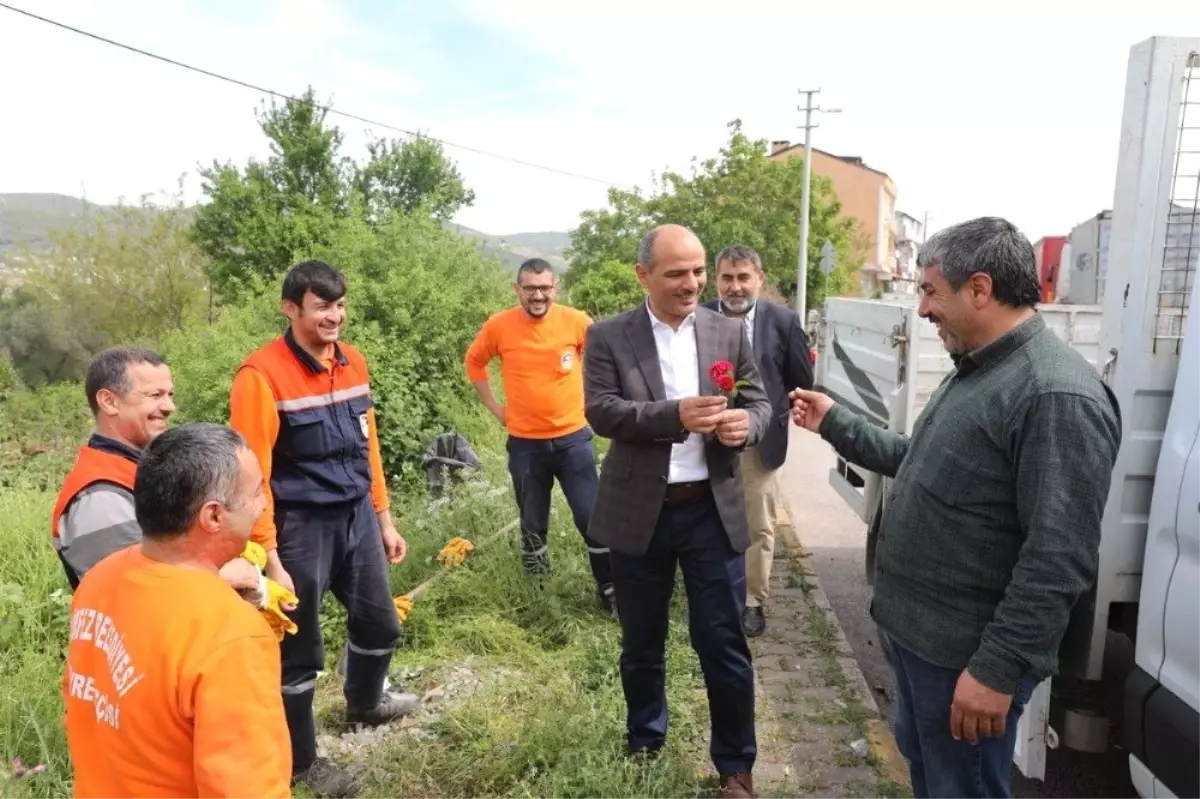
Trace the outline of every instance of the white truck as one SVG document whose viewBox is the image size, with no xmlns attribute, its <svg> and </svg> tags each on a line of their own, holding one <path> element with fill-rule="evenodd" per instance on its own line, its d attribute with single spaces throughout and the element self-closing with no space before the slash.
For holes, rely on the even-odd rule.
<svg viewBox="0 0 1200 799">
<path fill-rule="evenodd" d="M 1187 313 L 1197 294 L 1195 277 L 1200 265 L 1200 39 L 1153 37 L 1130 48 L 1105 291 L 1100 305 L 1044 305 L 1039 308 L 1049 327 L 1094 365 L 1117 396 L 1122 411 L 1123 435 L 1102 523 L 1098 578 L 1091 594 L 1078 604 L 1060 654 L 1060 674 L 1037 688 L 1021 721 L 1015 763 L 1027 777 L 1044 780 L 1047 746 L 1099 752 L 1108 747 L 1110 726 L 1102 701 L 1106 643 L 1111 629 L 1133 639 L 1136 665 L 1126 681 L 1122 730 L 1133 782 L 1142 797 L 1200 796 L 1200 449 L 1200 319 Z M 932 324 L 918 317 L 915 297 L 886 297 L 880 300 L 828 298 L 819 325 L 816 381 L 820 389 L 883 427 L 909 433 L 928 398 L 952 365 Z M 875 521 L 886 512 L 890 480 L 839 459 L 829 482 L 867 524 L 866 568 L 869 582 L 873 571 Z"/>
</svg>

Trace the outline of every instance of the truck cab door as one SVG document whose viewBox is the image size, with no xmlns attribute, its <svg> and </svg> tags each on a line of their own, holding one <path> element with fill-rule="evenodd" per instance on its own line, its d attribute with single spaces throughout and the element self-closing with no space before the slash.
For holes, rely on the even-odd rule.
<svg viewBox="0 0 1200 799">
<path fill-rule="evenodd" d="M 1200 796 L 1200 781 L 1196 767 L 1200 749 L 1200 638 L 1196 633 L 1200 609 L 1200 359 L 1196 355 L 1200 340 L 1200 314 L 1192 313 L 1188 317 L 1181 360 L 1157 466 L 1146 538 L 1135 653 L 1135 668 L 1126 684 L 1124 728 L 1134 786 L 1142 796 Z M 1200 301 L 1200 283 L 1193 290 L 1192 305 Z"/>
</svg>

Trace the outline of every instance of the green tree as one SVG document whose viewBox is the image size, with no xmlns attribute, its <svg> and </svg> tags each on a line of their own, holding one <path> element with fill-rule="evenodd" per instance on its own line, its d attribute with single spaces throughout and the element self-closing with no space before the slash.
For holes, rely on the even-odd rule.
<svg viewBox="0 0 1200 799">
<path fill-rule="evenodd" d="M 426 215 L 391 214 L 378 225 L 367 221 L 359 208 L 336 223 L 329 244 L 310 253 L 336 266 L 346 275 L 348 319 L 345 340 L 365 353 L 371 368 L 372 393 L 380 416 L 380 441 L 386 472 L 393 479 L 420 476 L 420 459 L 431 438 L 455 423 L 454 409 L 480 408 L 466 379 L 462 359 L 467 346 L 486 317 L 506 303 L 511 288 L 496 261 L 477 252 L 471 244 Z M 280 309 L 278 283 L 256 282 L 239 301 L 223 306 L 214 324 L 170 334 L 162 345 L 182 400 L 176 419 L 222 421 L 228 419 L 228 397 L 236 368 L 248 354 L 284 331 L 287 322 Z"/>
<path fill-rule="evenodd" d="M 467 187 L 455 164 L 446 158 L 441 142 L 419 136 L 408 141 L 377 139 L 367 144 L 369 159 L 357 172 L 355 183 L 367 205 L 371 219 L 379 219 L 391 211 L 409 214 L 423 212 L 440 221 L 447 222 L 462 208 L 474 204 L 475 192 Z"/>
<path fill-rule="evenodd" d="M 270 141 L 271 155 L 264 163 L 251 159 L 243 170 L 228 162 L 201 169 L 203 190 L 210 201 L 197 209 L 192 238 L 211 260 L 213 285 L 223 297 L 232 298 L 244 293 L 253 276 L 273 281 L 292 263 L 296 254 L 324 245 L 331 239 L 338 219 L 348 214 L 350 205 L 348 184 L 354 166 L 339 153 L 344 135 L 334 126 L 326 125 L 327 111 L 317 104 L 311 86 L 302 97 L 255 111 L 259 126 Z"/>
<path fill-rule="evenodd" d="M 381 225 L 391 213 L 428 215 L 443 221 L 474 201 L 474 192 L 467 188 L 455 164 L 446 157 L 439 142 L 423 137 L 403 142 L 375 139 L 367 145 L 368 157 L 361 166 L 342 153 L 344 134 L 327 120 L 329 104 L 319 105 L 310 86 L 303 96 L 256 111 L 257 122 L 270 143 L 271 155 L 263 162 L 251 159 L 243 169 L 229 162 L 201 169 L 204 191 L 209 200 L 197 210 L 193 238 L 212 261 L 212 283 L 222 297 L 232 299 L 245 295 L 254 278 L 274 282 L 295 262 L 333 243 L 343 221 L 356 214 L 355 206 L 364 206 L 367 221 Z"/>
<path fill-rule="evenodd" d="M 64 380 L 80 379 L 94 353 L 113 344 L 154 343 L 168 330 L 177 330 L 206 317 L 210 300 L 206 285 L 206 260 L 189 239 L 190 217 L 178 199 L 173 207 L 161 208 L 143 199 L 142 205 L 105 208 L 93 212 L 81 231 L 54 237 L 50 251 L 28 256 L 23 285 L 0 302 L 0 347 L 7 350 L 24 383 L 32 387 Z"/>
<path fill-rule="evenodd" d="M 606 317 L 629 309 L 637 305 L 644 296 L 644 290 L 636 276 L 632 259 L 626 261 L 608 260 L 589 270 L 569 288 L 569 301 L 573 306 L 585 311 L 595 319 Z"/>
<path fill-rule="evenodd" d="M 757 249 L 770 282 L 787 299 L 795 297 L 803 162 L 797 158 L 781 163 L 766 158 L 766 141 L 746 138 L 737 119 L 729 124 L 730 138 L 717 157 L 693 163 L 690 176 L 667 171 L 657 181 L 650 197 L 618 189 L 609 190 L 609 208 L 584 212 L 581 224 L 572 232 L 571 265 L 565 280 L 571 288 L 586 278 L 590 271 L 612 260 L 632 265 L 639 237 L 655 225 L 670 222 L 686 225 L 697 233 L 711 261 L 723 247 L 737 242 Z M 857 221 L 841 215 L 841 205 L 827 179 L 813 175 L 810 203 L 809 263 L 816 265 L 823 243 L 829 239 L 838 254 L 838 268 L 830 278 L 829 290 L 836 293 L 848 287 L 851 273 L 864 261 Z M 826 279 L 815 267 L 808 273 L 808 300 L 810 308 L 824 302 Z"/>
</svg>

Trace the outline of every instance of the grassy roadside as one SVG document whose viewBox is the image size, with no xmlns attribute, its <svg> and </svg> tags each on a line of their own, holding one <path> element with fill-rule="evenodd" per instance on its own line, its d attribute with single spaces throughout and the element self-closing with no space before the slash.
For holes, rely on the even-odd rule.
<svg viewBox="0 0 1200 799">
<path fill-rule="evenodd" d="M 393 662 L 394 687 L 430 696 L 422 710 L 403 725 L 373 734 L 346 732 L 341 722 L 340 684 L 334 670 L 344 639 L 343 613 L 331 599 L 326 606 L 326 671 L 317 698 L 323 745 L 335 759 L 362 770 L 363 796 L 699 796 L 712 791 L 711 767 L 707 762 L 708 716 L 699 665 L 688 644 L 681 589 L 677 591 L 668 649 L 668 685 L 672 727 L 664 757 L 651 765 L 634 768 L 623 757 L 624 704 L 618 674 L 619 626 L 597 612 L 583 546 L 557 490 L 550 539 L 554 576 L 536 583 L 520 573 L 516 531 L 473 553 L 463 566 L 445 575 L 417 600 L 406 625 L 406 643 Z M 62 726 L 61 667 L 70 594 L 45 532 L 54 495 L 23 489 L 0 490 L 0 518 L 5 520 L 5 545 L 0 548 L 0 755 L 7 764 L 18 755 L 26 766 L 45 763 L 46 771 L 23 781 L 10 779 L 7 768 L 0 770 L 0 796 L 60 797 L 71 793 L 71 773 Z M 395 509 L 399 527 L 409 542 L 409 557 L 391 576 L 396 593 L 405 592 L 442 568 L 433 558 L 444 542 L 456 534 L 479 542 L 511 520 L 515 511 L 500 458 L 481 451 L 486 475 L 456 488 L 448 499 L 431 503 L 424 497 L 399 497 Z"/>
</svg>

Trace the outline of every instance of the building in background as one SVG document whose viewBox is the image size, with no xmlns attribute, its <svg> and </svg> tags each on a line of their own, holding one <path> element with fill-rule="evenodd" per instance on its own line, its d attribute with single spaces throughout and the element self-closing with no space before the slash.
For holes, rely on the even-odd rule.
<svg viewBox="0 0 1200 799">
<path fill-rule="evenodd" d="M 918 278 L 917 255 L 926 238 L 925 222 L 898 210 L 895 215 L 896 245 L 895 255 L 896 273 L 891 288 L 892 292 L 914 294 Z"/>
<path fill-rule="evenodd" d="M 837 156 L 816 148 L 812 148 L 811 172 L 829 179 L 842 205 L 842 213 L 860 223 L 866 249 L 864 265 L 855 274 L 858 291 L 862 296 L 870 297 L 884 290 L 884 284 L 891 281 L 896 271 L 896 224 L 895 213 L 897 187 L 887 174 L 865 165 L 862 158 Z M 804 157 L 803 143 L 794 145 L 787 141 L 773 141 L 768 159 L 782 161 Z"/>
</svg>

